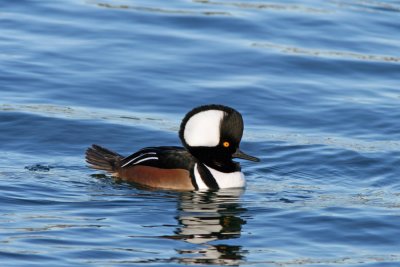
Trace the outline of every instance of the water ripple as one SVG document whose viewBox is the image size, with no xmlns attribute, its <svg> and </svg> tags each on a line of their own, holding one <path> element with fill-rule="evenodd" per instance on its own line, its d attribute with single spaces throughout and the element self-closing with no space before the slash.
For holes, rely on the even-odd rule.
<svg viewBox="0 0 400 267">
<path fill-rule="evenodd" d="M 100 3 L 92 1 L 87 1 L 87 3 L 91 4 L 95 4 L 99 7 L 104 8 L 116 9 L 127 10 L 132 10 L 140 12 L 158 13 L 165 14 L 191 15 L 195 15 L 216 16 L 231 16 L 232 14 L 228 12 L 212 11 L 198 11 L 198 12 L 191 10 L 177 10 L 165 8 L 146 7 L 144 6 L 124 5 L 120 5 L 105 3 Z"/>
<path fill-rule="evenodd" d="M 354 0 L 350 1 L 336 0 L 329 0 L 329 2 L 337 6 L 338 8 L 343 9 L 347 9 L 351 10 L 367 12 L 372 13 L 377 13 L 396 12 L 400 12 L 400 5 L 383 1 L 371 0 Z"/>
<path fill-rule="evenodd" d="M 229 1 L 223 2 L 204 0 L 193 0 L 193 2 L 198 3 L 210 5 L 224 6 L 228 6 L 240 8 L 245 9 L 253 9 L 264 10 L 262 9 L 277 11 L 293 11 L 311 13 L 328 13 L 332 12 L 328 9 L 309 7 L 302 5 L 274 3 L 257 3 L 235 2 L 231 2 Z"/>
<path fill-rule="evenodd" d="M 155 114 L 134 112 L 128 112 L 120 110 L 100 109 L 93 108 L 91 109 L 79 107 L 65 106 L 46 104 L 0 104 L 0 112 L 20 112 L 55 118 L 78 120 L 99 120 L 105 122 L 126 125 L 141 125 L 177 131 L 177 125 L 171 127 L 171 124 L 174 124 L 172 120 L 170 121 L 159 114 Z"/>
<path fill-rule="evenodd" d="M 333 51 L 314 49 L 301 48 L 301 47 L 288 46 L 272 43 L 264 42 L 262 43 L 253 43 L 252 46 L 256 48 L 261 48 L 271 50 L 277 50 L 284 53 L 295 55 L 300 55 L 316 57 L 333 58 L 337 58 L 347 60 L 373 61 L 379 62 L 390 63 L 400 63 L 400 57 L 387 55 L 383 55 L 363 54 L 354 52 L 338 51 Z"/>
</svg>

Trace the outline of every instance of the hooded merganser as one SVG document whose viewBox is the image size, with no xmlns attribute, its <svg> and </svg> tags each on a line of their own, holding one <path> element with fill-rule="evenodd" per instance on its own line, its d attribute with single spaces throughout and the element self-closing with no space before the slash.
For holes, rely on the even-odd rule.
<svg viewBox="0 0 400 267">
<path fill-rule="evenodd" d="M 86 152 L 86 160 L 92 168 L 106 171 L 126 181 L 149 187 L 179 190 L 194 190 L 245 187 L 245 180 L 239 163 L 232 161 L 234 157 L 259 162 L 258 158 L 246 154 L 239 150 L 239 146 L 243 132 L 243 120 L 241 114 L 232 108 L 221 105 L 206 105 L 195 108 L 186 115 L 182 121 L 179 133 L 184 148 L 168 146 L 143 148 L 130 156 L 126 157 L 97 145 L 92 145 Z"/>
</svg>

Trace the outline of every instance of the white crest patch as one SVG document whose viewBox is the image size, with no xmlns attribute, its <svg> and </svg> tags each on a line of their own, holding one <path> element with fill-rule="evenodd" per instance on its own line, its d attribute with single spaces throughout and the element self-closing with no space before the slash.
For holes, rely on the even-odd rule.
<svg viewBox="0 0 400 267">
<path fill-rule="evenodd" d="M 185 126 L 184 133 L 184 139 L 188 145 L 194 147 L 198 146 L 213 147 L 218 145 L 220 141 L 220 125 L 224 115 L 224 112 L 220 110 L 207 110 L 198 113 L 192 116 L 187 122 Z"/>
</svg>

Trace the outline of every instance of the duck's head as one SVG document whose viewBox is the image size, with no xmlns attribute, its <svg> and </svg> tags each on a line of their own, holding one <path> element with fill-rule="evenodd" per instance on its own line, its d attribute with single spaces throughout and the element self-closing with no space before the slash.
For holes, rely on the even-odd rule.
<svg viewBox="0 0 400 267">
<path fill-rule="evenodd" d="M 241 114 L 235 110 L 229 107 L 221 105 L 206 105 L 195 108 L 188 113 L 186 115 L 182 121 L 179 134 L 183 144 L 188 151 L 201 162 L 209 166 L 218 170 L 227 172 L 236 170 L 240 166 L 232 161 L 233 158 L 239 158 L 252 161 L 260 161 L 255 157 L 246 154 L 239 149 L 240 142 L 243 134 L 243 120 Z"/>
</svg>

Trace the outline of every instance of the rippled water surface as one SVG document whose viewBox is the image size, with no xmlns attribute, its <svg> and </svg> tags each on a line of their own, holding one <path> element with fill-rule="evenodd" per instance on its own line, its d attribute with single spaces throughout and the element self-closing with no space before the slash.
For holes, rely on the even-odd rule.
<svg viewBox="0 0 400 267">
<path fill-rule="evenodd" d="M 0 2 L 0 266 L 182 266 L 187 265 L 286 266 L 400 266 L 400 1 L 339 0 L 335 1 L 283 1 L 205 0 L 181 1 L 85 0 L 35 1 L 20 0 Z M 260 163 L 242 162 L 247 181 L 246 190 L 223 190 L 216 192 L 178 192 L 145 190 L 116 180 L 106 174 L 86 168 L 83 151 L 94 142 L 127 155 L 144 146 L 180 145 L 177 133 L 181 119 L 192 107 L 208 103 L 220 103 L 234 107 L 244 115 L 245 131 L 241 149 L 262 159 Z"/>
</svg>

